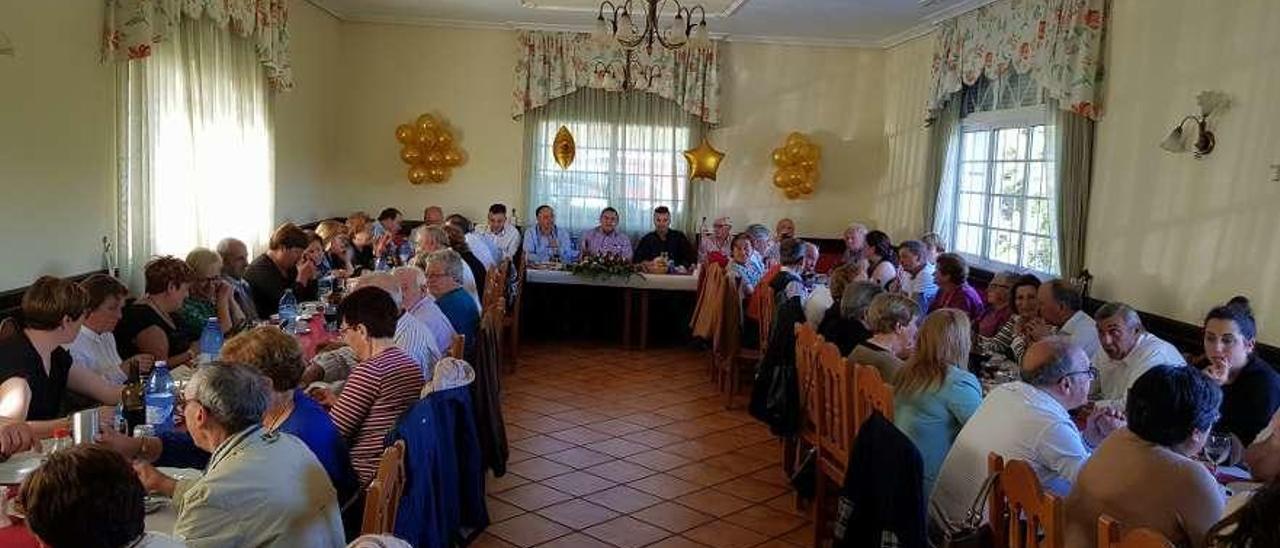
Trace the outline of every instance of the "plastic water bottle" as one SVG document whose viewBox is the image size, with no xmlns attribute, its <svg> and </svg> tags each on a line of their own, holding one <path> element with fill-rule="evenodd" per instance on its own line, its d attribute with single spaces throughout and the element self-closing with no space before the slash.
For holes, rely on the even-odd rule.
<svg viewBox="0 0 1280 548">
<path fill-rule="evenodd" d="M 147 424 L 152 425 L 159 433 L 171 428 L 173 423 L 172 414 L 173 414 L 176 397 L 174 392 L 175 386 L 166 363 L 158 360 L 155 365 L 145 393 L 146 419 Z"/>
<path fill-rule="evenodd" d="M 199 341 L 200 355 L 198 361 L 198 365 L 206 364 L 215 360 L 219 356 L 224 340 L 220 325 L 216 317 L 210 317 L 207 320 L 203 331 Z"/>
<path fill-rule="evenodd" d="M 286 289 L 279 302 L 278 312 L 281 322 L 281 329 L 288 333 L 293 334 L 296 327 L 298 312 L 298 305 L 297 300 L 291 289 Z"/>
</svg>

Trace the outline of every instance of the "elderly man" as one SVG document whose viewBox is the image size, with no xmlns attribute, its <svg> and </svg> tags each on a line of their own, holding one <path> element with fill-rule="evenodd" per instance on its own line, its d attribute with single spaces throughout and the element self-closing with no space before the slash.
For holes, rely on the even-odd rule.
<svg viewBox="0 0 1280 548">
<path fill-rule="evenodd" d="M 1101 404 L 1124 410 L 1128 391 L 1139 377 L 1150 368 L 1159 365 L 1186 366 L 1184 358 L 1173 345 L 1146 331 L 1135 309 L 1124 303 L 1112 302 L 1101 306 L 1095 314 L 1096 330 L 1103 351 L 1093 356 L 1093 362 L 1099 371 L 1098 394 Z"/>
<path fill-rule="evenodd" d="M 1068 412 L 1086 403 L 1092 379 L 1097 375 L 1079 345 L 1063 337 L 1050 337 L 1031 345 L 1024 357 L 1021 369 L 1021 381 L 1004 384 L 994 388 L 958 434 L 942 466 L 932 499 L 949 523 L 960 523 L 979 493 L 987 475 L 987 456 L 993 452 L 1005 458 L 1028 461 L 1047 488 L 1064 495 L 1094 448 L 1113 430 L 1123 424 L 1112 411 L 1103 410 L 1091 416 L 1083 433 L 1077 428 Z"/>
<path fill-rule="evenodd" d="M 526 260 L 531 263 L 539 263 L 557 262 L 572 263 L 576 257 L 576 251 L 573 247 L 568 231 L 556 225 L 554 209 L 548 205 L 541 205 L 536 210 L 536 225 L 530 230 L 526 230 L 523 243 Z"/>
<path fill-rule="evenodd" d="M 297 301 L 314 299 L 317 294 L 316 265 L 304 259 L 304 254 L 310 242 L 306 232 L 291 223 L 287 223 L 276 229 L 269 242 L 269 250 L 253 261 L 244 273 L 244 278 L 250 286 L 254 309 L 260 317 L 266 317 L 278 312 L 279 302 L 286 290 L 292 290 Z"/>
<path fill-rule="evenodd" d="M 796 229 L 794 221 L 789 218 L 783 218 L 777 222 L 775 229 L 775 238 L 778 242 L 795 237 Z"/>
<path fill-rule="evenodd" d="M 500 249 L 503 258 L 512 259 L 520 248 L 521 240 L 519 229 L 507 221 L 507 207 L 500 203 L 495 203 L 489 207 L 486 224 L 481 227 L 482 235 L 491 240 Z"/>
<path fill-rule="evenodd" d="M 423 217 L 424 225 L 430 226 L 443 224 L 445 217 L 443 211 L 439 206 L 432 205 L 425 207 Z"/>
<path fill-rule="evenodd" d="M 405 306 L 400 284 L 394 275 L 384 272 L 374 272 L 357 278 L 356 289 L 372 286 L 382 289 L 389 294 L 401 313 L 397 320 L 393 342 L 420 366 L 425 380 L 430 381 L 434 365 L 443 355 L 429 327 L 413 315 L 405 313 Z"/>
<path fill-rule="evenodd" d="M 732 256 L 732 222 L 727 216 L 714 219 L 711 234 L 704 234 L 699 244 L 698 253 L 698 264 L 706 263 L 709 259 L 716 258 L 720 261 L 726 261 Z"/>
<path fill-rule="evenodd" d="M 616 209 L 612 207 L 606 207 L 601 213 L 599 219 L 600 223 L 597 227 L 587 231 L 582 235 L 580 243 L 580 252 L 583 257 L 592 256 L 615 255 L 627 261 L 631 260 L 633 255 L 631 243 L 629 237 L 617 229 L 619 221 L 619 215 Z"/>
<path fill-rule="evenodd" d="M 761 271 L 778 264 L 778 250 L 776 244 L 772 239 L 769 229 L 762 224 L 751 224 L 743 231 L 750 237 L 752 251 L 751 260 L 759 264 Z"/>
<path fill-rule="evenodd" d="M 683 232 L 671 229 L 671 214 L 668 206 L 660 206 L 654 209 L 653 219 L 655 230 L 645 235 L 640 241 L 635 250 L 634 261 L 638 263 L 649 263 L 666 253 L 669 264 L 676 267 L 690 267 L 693 262 L 691 243 Z"/>
<path fill-rule="evenodd" d="M 1027 341 L 1036 341 L 1057 333 L 1070 339 L 1089 356 L 1096 356 L 1101 349 L 1095 321 L 1081 310 L 1083 302 L 1080 293 L 1065 280 L 1056 279 L 1039 286 L 1037 298 L 1040 304 L 1040 317 L 1023 323 L 1021 334 Z"/>
<path fill-rule="evenodd" d="M 908 240 L 901 243 L 898 250 L 899 266 L 897 284 L 897 290 L 909 296 L 919 304 L 921 313 L 928 311 L 939 289 L 935 277 L 936 264 L 926 261 L 926 246 L 918 240 Z"/>
<path fill-rule="evenodd" d="M 452 249 L 444 249 L 433 253 L 426 258 L 426 267 L 427 287 L 437 304 L 449 321 L 455 332 L 464 336 L 464 356 L 468 362 L 472 362 L 480 317 L 480 310 L 462 287 L 463 271 L 465 267 L 460 256 Z"/>
<path fill-rule="evenodd" d="M 401 234 L 402 222 L 403 215 L 397 208 L 386 208 L 380 212 L 377 223 L 373 224 L 374 248 L 374 256 L 387 258 L 391 264 L 401 264 L 413 255 L 413 244 Z"/>
<path fill-rule="evenodd" d="M 178 516 L 174 532 L 191 547 L 258 546 L 293 546 L 344 547 L 344 532 L 335 491 L 323 466 L 301 440 L 289 434 L 265 432 L 260 423 L 268 404 L 267 381 L 251 368 L 216 362 L 195 372 L 184 389 L 182 410 L 185 423 L 196 445 L 213 454 L 202 478 L 174 480 L 145 463 L 135 463 L 135 468 L 146 490 L 171 495 Z"/>
<path fill-rule="evenodd" d="M 433 336 L 438 349 L 448 349 L 456 332 L 427 289 L 427 279 L 424 271 L 416 267 L 398 267 L 391 272 L 399 284 L 402 297 L 402 305 L 406 314 L 414 317 L 427 327 Z"/>
<path fill-rule="evenodd" d="M 259 319 L 253 300 L 249 283 L 244 279 L 248 265 L 248 251 L 246 245 L 240 240 L 233 238 L 225 238 L 218 243 L 216 250 L 222 260 L 222 278 L 233 287 L 233 298 L 250 322 Z"/>
</svg>

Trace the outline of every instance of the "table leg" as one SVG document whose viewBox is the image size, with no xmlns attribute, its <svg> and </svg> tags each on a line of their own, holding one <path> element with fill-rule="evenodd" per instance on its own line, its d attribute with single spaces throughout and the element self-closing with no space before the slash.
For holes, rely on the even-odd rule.
<svg viewBox="0 0 1280 548">
<path fill-rule="evenodd" d="M 640 289 L 640 335 L 639 346 L 641 350 L 647 350 L 649 323 L 650 291 L 645 289 Z"/>
<path fill-rule="evenodd" d="M 623 289 L 623 315 L 622 340 L 624 348 L 629 349 L 631 348 L 633 294 L 632 288 L 628 287 Z"/>
</svg>

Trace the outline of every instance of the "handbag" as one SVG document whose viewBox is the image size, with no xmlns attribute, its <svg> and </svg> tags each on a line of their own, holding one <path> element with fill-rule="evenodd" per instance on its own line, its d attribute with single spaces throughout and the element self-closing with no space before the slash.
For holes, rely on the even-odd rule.
<svg viewBox="0 0 1280 548">
<path fill-rule="evenodd" d="M 927 536 L 931 548 L 982 548 L 991 546 L 992 542 L 990 527 L 983 527 L 984 509 L 1001 472 L 995 472 L 987 477 L 981 487 L 978 494 L 967 511 L 964 519 L 958 524 L 952 524 L 943 514 L 936 501 L 931 501 L 929 513 Z"/>
</svg>

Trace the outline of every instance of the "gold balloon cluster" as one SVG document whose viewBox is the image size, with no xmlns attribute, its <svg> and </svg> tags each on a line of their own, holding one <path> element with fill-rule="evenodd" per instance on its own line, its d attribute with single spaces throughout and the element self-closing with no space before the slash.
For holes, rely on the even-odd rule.
<svg viewBox="0 0 1280 548">
<path fill-rule="evenodd" d="M 407 172 L 407 178 L 413 185 L 420 185 L 427 182 L 442 183 L 450 178 L 452 169 L 465 162 L 465 153 L 456 144 L 451 130 L 441 121 L 430 114 L 423 114 L 412 123 L 399 125 L 395 132 L 395 137 L 402 146 L 400 153 L 400 159 L 410 166 Z"/>
<path fill-rule="evenodd" d="M 813 192 L 820 177 L 819 164 L 821 153 L 820 147 L 798 132 L 791 132 L 783 146 L 773 150 L 772 161 L 777 168 L 773 181 L 775 186 L 783 190 L 788 199 L 795 199 Z"/>
</svg>

